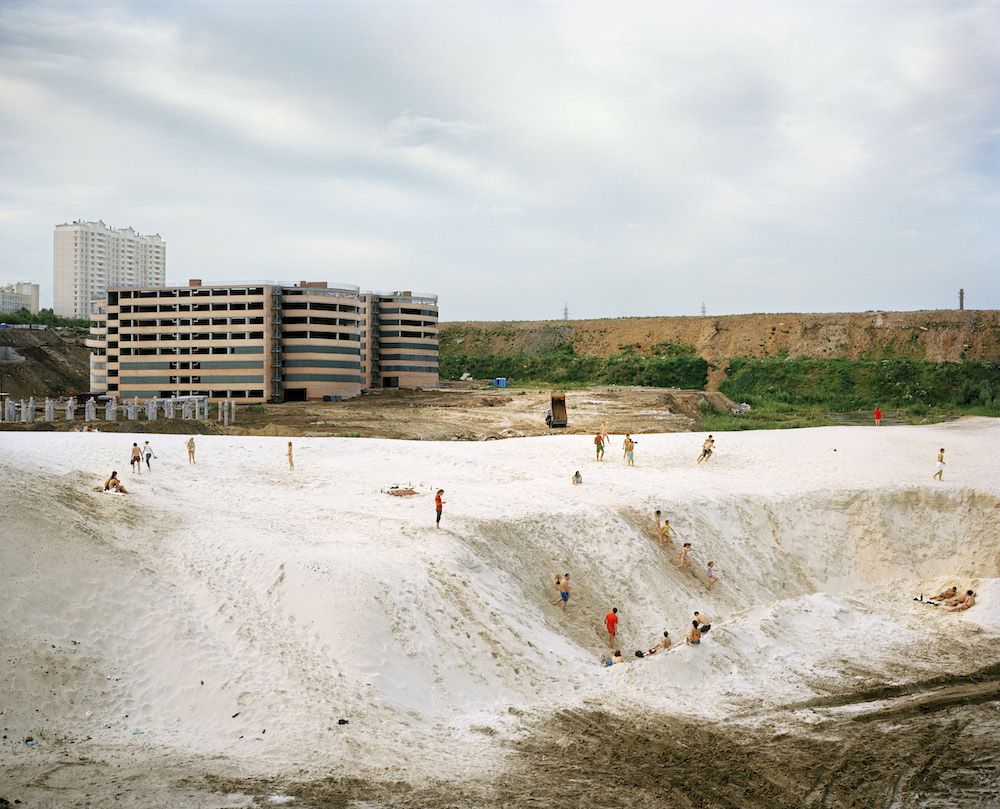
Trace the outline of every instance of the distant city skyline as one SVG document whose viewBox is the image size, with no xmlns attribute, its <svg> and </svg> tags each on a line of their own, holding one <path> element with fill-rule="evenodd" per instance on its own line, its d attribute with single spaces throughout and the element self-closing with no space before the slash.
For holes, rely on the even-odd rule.
<svg viewBox="0 0 1000 809">
<path fill-rule="evenodd" d="M 724 2 L 679 8 L 646 1 L 621 7 L 592 2 L 291 2 L 282 4 L 173 0 L 151 5 L 100 1 L 83 14 L 66 0 L 9 0 L 0 6 L 0 284 L 38 283 L 43 307 L 53 306 L 53 227 L 63 222 L 98 220 L 162 237 L 171 247 L 165 283 L 320 280 L 441 294 L 443 321 L 668 316 L 765 312 L 820 312 L 957 308 L 960 287 L 968 309 L 1000 309 L 1000 5 L 991 0 L 816 4 Z"/>
</svg>

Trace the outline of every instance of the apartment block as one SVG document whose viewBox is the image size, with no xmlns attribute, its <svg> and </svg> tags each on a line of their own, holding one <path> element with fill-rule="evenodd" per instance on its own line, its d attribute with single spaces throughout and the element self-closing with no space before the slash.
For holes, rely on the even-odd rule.
<svg viewBox="0 0 1000 809">
<path fill-rule="evenodd" d="M 122 398 L 167 398 L 184 395 L 203 395 L 214 401 L 234 399 L 255 403 L 350 398 L 372 388 L 433 386 L 438 383 L 437 297 L 406 292 L 363 293 L 356 287 L 304 281 L 294 286 L 265 281 L 234 285 L 205 285 L 194 279 L 185 287 L 109 289 L 90 317 L 91 392 L 112 394 Z"/>
<path fill-rule="evenodd" d="M 25 308 L 32 314 L 38 314 L 39 308 L 39 285 L 30 283 L 17 283 L 0 287 L 0 313 L 8 314 L 17 312 Z"/>
<path fill-rule="evenodd" d="M 76 221 L 56 226 L 54 238 L 54 313 L 59 316 L 85 319 L 90 316 L 94 301 L 103 298 L 107 289 L 164 287 L 166 275 L 166 244 L 159 235 L 140 235 L 131 228 L 110 228 L 101 221 L 93 222 Z"/>
</svg>

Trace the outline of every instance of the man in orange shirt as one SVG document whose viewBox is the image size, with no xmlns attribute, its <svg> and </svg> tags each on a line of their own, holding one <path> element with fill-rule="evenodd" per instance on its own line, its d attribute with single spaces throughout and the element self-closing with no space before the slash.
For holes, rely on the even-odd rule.
<svg viewBox="0 0 1000 809">
<path fill-rule="evenodd" d="M 617 608 L 613 608 L 611 612 L 606 615 L 606 626 L 609 633 L 609 647 L 613 648 L 616 635 L 618 621 Z"/>
<path fill-rule="evenodd" d="M 435 496 L 436 524 L 436 528 L 440 528 L 440 523 L 444 502 L 442 498 L 444 491 L 443 489 L 439 489 Z"/>
</svg>

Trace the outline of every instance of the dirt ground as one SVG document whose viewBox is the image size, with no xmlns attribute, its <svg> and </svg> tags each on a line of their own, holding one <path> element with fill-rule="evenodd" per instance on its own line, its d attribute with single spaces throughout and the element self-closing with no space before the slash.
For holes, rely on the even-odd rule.
<svg viewBox="0 0 1000 809">
<path fill-rule="evenodd" d="M 544 417 L 550 405 L 550 391 L 491 388 L 467 382 L 443 382 L 439 388 L 421 391 L 407 390 L 379 390 L 342 402 L 304 402 L 238 407 L 236 424 L 224 428 L 215 417 L 205 422 L 174 420 L 105 422 L 100 418 L 91 424 L 102 432 L 251 435 L 300 437 L 335 436 L 421 440 L 484 440 L 553 434 L 596 434 L 604 420 L 615 435 L 689 431 L 697 429 L 698 402 L 705 398 L 722 409 L 734 406 L 723 394 L 652 388 L 593 388 L 566 393 L 568 424 L 566 428 L 547 428 Z M 65 422 L 59 409 L 54 424 L 0 425 L 0 429 L 73 430 L 83 426 L 83 421 Z"/>
</svg>

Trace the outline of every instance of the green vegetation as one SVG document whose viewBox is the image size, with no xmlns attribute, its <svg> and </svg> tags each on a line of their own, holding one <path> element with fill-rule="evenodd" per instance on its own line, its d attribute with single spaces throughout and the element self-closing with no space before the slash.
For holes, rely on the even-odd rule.
<svg viewBox="0 0 1000 809">
<path fill-rule="evenodd" d="M 457 353 L 457 345 L 441 342 L 439 358 L 439 373 L 443 379 L 458 379 L 465 372 L 478 379 L 505 377 L 519 385 L 542 384 L 567 386 L 601 384 L 703 389 L 707 383 L 708 362 L 694 355 L 693 348 L 660 344 L 653 356 L 639 355 L 637 346 L 622 346 L 623 353 L 607 358 L 576 355 L 572 343 L 563 342 L 542 350 L 536 356 L 522 353 L 502 355 Z"/>
<path fill-rule="evenodd" d="M 0 322 L 11 324 L 45 325 L 51 328 L 65 328 L 83 334 L 89 333 L 91 323 L 86 319 L 63 318 L 55 315 L 52 309 L 40 309 L 37 314 L 31 314 L 27 309 L 23 308 L 17 312 L 8 314 L 0 314 Z"/>
<path fill-rule="evenodd" d="M 803 406 L 816 406 L 826 410 L 843 411 L 891 407 L 906 409 L 910 415 L 924 415 L 932 408 L 957 408 L 986 415 L 1000 415 L 1000 363 L 979 361 L 939 362 L 897 359 L 881 360 L 738 358 L 730 361 L 719 390 L 737 402 L 745 401 L 753 405 L 768 402 Z"/>
</svg>

